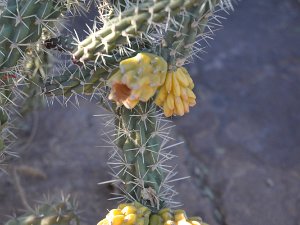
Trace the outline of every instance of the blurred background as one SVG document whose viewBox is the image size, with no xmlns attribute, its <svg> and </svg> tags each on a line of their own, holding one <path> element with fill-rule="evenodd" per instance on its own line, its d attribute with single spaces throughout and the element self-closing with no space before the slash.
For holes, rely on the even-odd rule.
<svg viewBox="0 0 300 225">
<path fill-rule="evenodd" d="M 235 7 L 235 11 L 223 21 L 224 28 L 216 32 L 214 39 L 199 60 L 189 66 L 189 70 L 196 83 L 197 104 L 188 115 L 181 118 L 174 118 L 176 126 L 174 133 L 178 140 L 186 142 L 173 150 L 180 156 L 173 163 L 178 165 L 179 176 L 191 176 L 188 180 L 177 182 L 178 198 L 190 216 L 195 215 L 200 216 L 211 225 L 300 225 L 300 219 L 300 40 L 300 2 L 296 0 L 266 0 L 262 1 L 242 0 Z M 18 167 L 20 183 L 25 191 L 31 206 L 43 198 L 43 194 L 58 194 L 62 191 L 74 195 L 78 199 L 83 225 L 94 225 L 106 214 L 107 210 L 115 207 L 117 203 L 107 200 L 114 189 L 108 185 L 98 185 L 96 183 L 110 179 L 106 165 L 108 148 L 95 147 L 106 145 L 101 139 L 101 134 L 105 130 L 99 117 L 92 116 L 105 113 L 96 103 L 80 99 L 80 107 L 62 107 L 58 104 L 33 113 L 27 117 L 19 136 L 18 152 L 21 158 L 12 163 Z M 0 225 L 8 219 L 7 215 L 20 214 L 23 207 L 16 185 L 15 177 L 2 174 L 0 178 Z"/>
</svg>

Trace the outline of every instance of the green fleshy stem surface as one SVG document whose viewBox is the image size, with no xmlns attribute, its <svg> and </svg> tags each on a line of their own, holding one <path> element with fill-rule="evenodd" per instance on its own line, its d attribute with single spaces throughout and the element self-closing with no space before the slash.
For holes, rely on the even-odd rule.
<svg viewBox="0 0 300 225">
<path fill-rule="evenodd" d="M 133 198 L 137 201 L 155 211 L 161 209 L 164 205 L 163 200 L 159 198 L 158 194 L 164 178 L 165 176 L 163 171 L 155 166 L 160 158 L 159 154 L 160 146 L 160 140 L 158 136 L 154 135 L 157 115 L 155 111 L 149 113 L 145 120 L 142 119 L 143 114 L 147 112 L 150 102 L 146 103 L 141 103 L 131 110 L 124 107 L 117 109 L 116 132 L 117 136 L 116 140 L 116 144 L 119 148 L 127 165 L 129 165 L 127 169 L 120 173 L 119 177 L 123 182 L 125 186 L 124 188 L 126 193 L 131 200 Z M 144 191 L 149 191 L 153 194 L 151 198 L 145 197 Z M 124 131 L 128 131 L 128 135 L 124 134 Z"/>
<path fill-rule="evenodd" d="M 66 69 L 62 75 L 54 76 L 51 78 L 47 79 L 44 85 L 44 94 L 51 96 L 64 96 L 66 97 L 72 95 L 73 93 L 82 94 L 92 94 L 95 88 L 98 88 L 104 85 L 105 79 L 108 77 L 109 73 L 106 69 L 102 68 L 96 68 L 96 69 L 88 67 L 82 68 L 76 65 L 73 65 Z"/>
<path fill-rule="evenodd" d="M 3 158 L 3 154 L 5 150 L 7 145 L 6 140 L 7 142 L 7 135 L 3 135 L 4 130 L 7 126 L 8 125 L 9 117 L 7 109 L 7 107 L 9 107 L 11 99 L 12 99 L 11 85 L 13 85 L 13 83 L 11 79 L 13 79 L 14 78 L 9 78 L 8 74 L 6 78 L 0 81 L 0 157 L 1 155 L 0 160 Z"/>
<path fill-rule="evenodd" d="M 145 32 L 151 23 L 160 23 L 168 19 L 169 17 L 174 15 L 183 9 L 188 9 L 197 5 L 200 2 L 196 0 L 163 0 L 161 1 L 149 1 L 138 5 L 138 7 L 133 7 L 123 11 L 119 17 L 111 19 L 102 29 L 91 34 L 84 40 L 78 44 L 77 49 L 73 53 L 73 60 L 79 62 L 83 63 L 86 61 L 96 60 L 101 55 L 110 54 L 113 49 L 120 45 L 128 44 L 128 38 L 140 35 Z"/>
<path fill-rule="evenodd" d="M 42 28 L 50 29 L 49 28 L 54 26 L 53 21 L 57 20 L 66 9 L 65 5 L 61 2 L 56 4 L 54 0 L 9 0 L 6 8 L 0 16 L 0 71 L 12 67 L 16 65 L 19 59 L 25 55 L 25 51 L 28 45 L 38 42 L 42 34 Z M 4 74 L 0 72 L 0 76 Z"/>
<path fill-rule="evenodd" d="M 168 63 L 170 69 L 175 69 L 183 65 L 185 61 L 191 54 L 191 49 L 193 45 L 196 41 L 198 35 L 204 33 L 209 17 L 214 11 L 214 8 L 219 4 L 219 0 L 212 0 L 208 1 L 206 0 L 202 0 L 200 4 L 193 8 L 187 9 L 187 14 L 183 15 L 176 15 L 175 19 L 177 23 L 183 25 L 180 27 L 175 27 L 173 23 L 171 27 L 168 31 L 161 46 L 161 53 Z M 199 29 L 198 24 L 201 24 Z"/>
</svg>

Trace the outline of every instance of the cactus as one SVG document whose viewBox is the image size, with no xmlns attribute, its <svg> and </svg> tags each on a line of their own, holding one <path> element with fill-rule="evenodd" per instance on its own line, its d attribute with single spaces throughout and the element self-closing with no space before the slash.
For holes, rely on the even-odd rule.
<svg viewBox="0 0 300 225">
<path fill-rule="evenodd" d="M 130 37 L 132 36 L 147 35 L 147 30 L 151 29 L 152 24 L 161 23 L 165 21 L 168 17 L 172 16 L 177 12 L 181 10 L 186 10 L 200 3 L 195 0 L 182 1 L 180 0 L 164 0 L 162 1 L 147 1 L 147 2 L 138 4 L 138 7 L 131 7 L 124 11 L 119 15 L 105 23 L 103 29 L 92 33 L 83 41 L 79 43 L 73 55 L 74 60 L 84 63 L 85 61 L 92 60 L 98 61 L 99 57 L 106 54 L 110 54 L 112 50 L 116 48 L 117 45 L 131 44 Z"/>
<path fill-rule="evenodd" d="M 72 0 L 61 0 L 57 1 L 43 0 L 11 0 L 7 1 L 0 1 L 0 67 L 1 93 L 1 109 L 2 113 L 1 134 L 1 146 L 0 155 L 1 163 L 4 159 L 5 153 L 9 153 L 8 148 L 15 138 L 15 136 L 8 127 L 12 125 L 10 111 L 13 111 L 15 115 L 20 116 L 42 105 L 43 105 L 43 97 L 41 94 L 41 89 L 47 74 L 47 68 L 51 67 L 50 63 L 48 59 L 50 53 L 43 50 L 43 45 L 45 45 L 45 40 L 58 34 L 60 25 L 65 13 L 70 12 L 71 8 L 76 10 L 76 6 L 81 4 L 82 1 Z M 67 44 L 65 41 L 63 47 L 70 48 L 70 39 Z M 8 77 L 11 79 L 8 85 L 6 81 Z"/>
<path fill-rule="evenodd" d="M 12 131 L 13 129 L 12 119 L 11 118 L 15 115 L 17 111 L 15 101 L 15 96 L 22 94 L 17 92 L 19 91 L 14 88 L 16 84 L 15 75 L 13 74 L 7 74 L 0 79 L 0 167 L 5 161 L 7 155 L 16 155 L 10 151 L 12 144 L 16 138 L 16 137 Z"/>
<path fill-rule="evenodd" d="M 58 199 L 49 200 L 37 206 L 36 210 L 28 212 L 19 217 L 14 218 L 5 223 L 5 225 L 70 225 L 74 224 L 74 222 L 78 225 L 80 224 L 78 216 L 76 211 L 77 209 L 77 205 L 76 201 L 69 196 L 60 198 L 62 199 L 56 200 Z"/>
<path fill-rule="evenodd" d="M 0 54 L 0 87 L 1 119 L 0 157 L 3 156 L 7 139 L 3 130 L 9 123 L 9 108 L 18 102 L 15 98 L 19 96 L 25 97 L 23 105 L 23 113 L 33 110 L 39 103 L 43 97 L 47 99 L 56 99 L 60 96 L 64 96 L 64 104 L 70 103 L 73 96 L 83 95 L 96 96 L 100 104 L 112 113 L 112 119 L 105 123 L 112 126 L 112 131 L 105 133 L 106 141 L 112 144 L 110 159 L 108 164 L 114 175 L 113 183 L 118 186 L 122 193 L 115 198 L 126 202 L 110 212 L 98 225 L 123 225 L 138 224 L 143 225 L 178 224 L 197 225 L 205 224 L 198 218 L 188 218 L 183 210 L 172 211 L 178 204 L 173 198 L 177 193 L 172 182 L 182 179 L 176 177 L 176 171 L 167 164 L 175 156 L 169 148 L 178 145 L 170 135 L 173 125 L 165 117 L 182 116 L 190 111 L 190 107 L 196 105 L 196 96 L 193 92 L 194 83 L 184 65 L 192 61 L 202 47 L 200 41 L 212 34 L 219 21 L 214 15 L 218 7 L 225 10 L 232 8 L 231 0 L 106 0 L 102 1 L 70 0 L 0 0 Z M 6 225 L 64 225 L 79 221 L 72 205 L 64 202 L 57 204 L 53 203 L 41 206 L 36 213 L 27 213 L 20 217 L 9 221 Z M 63 27 L 63 20 L 67 14 L 73 16 L 77 13 L 88 10 L 93 2 L 97 4 L 99 16 L 95 18 L 93 27 L 89 28 L 88 35 L 81 41 L 77 35 L 66 34 L 60 31 Z M 13 90 L 18 89 L 22 95 Z"/>
<path fill-rule="evenodd" d="M 25 50 L 30 44 L 38 42 L 42 34 L 42 30 L 44 26 L 51 27 L 53 26 L 48 26 L 48 22 L 59 17 L 64 7 L 62 7 L 61 3 L 54 3 L 57 1 L 42 1 L 32 0 L 24 1 L 10 0 L 7 4 L 6 9 L 2 13 L 0 17 L 1 35 L 1 41 L 0 39 L 1 46 L 0 65 L 0 69 L 8 68 L 16 66 L 18 61 L 21 57 L 25 57 Z"/>
<path fill-rule="evenodd" d="M 168 182 L 174 175 L 173 171 L 168 169 L 168 165 L 164 162 L 174 157 L 168 150 L 167 143 L 170 139 L 169 135 L 169 129 L 168 125 L 164 124 L 163 119 L 157 112 L 155 104 L 149 101 L 146 103 L 141 103 L 133 109 L 128 109 L 124 106 L 117 109 L 115 122 L 116 132 L 110 139 L 115 146 L 115 150 L 112 154 L 110 164 L 117 180 L 121 180 L 123 185 L 119 187 L 124 193 L 124 198 L 133 201 L 137 201 L 154 210 L 158 210 L 163 207 L 173 204 L 172 199 L 176 192 L 169 187 L 170 185 Z"/>
</svg>

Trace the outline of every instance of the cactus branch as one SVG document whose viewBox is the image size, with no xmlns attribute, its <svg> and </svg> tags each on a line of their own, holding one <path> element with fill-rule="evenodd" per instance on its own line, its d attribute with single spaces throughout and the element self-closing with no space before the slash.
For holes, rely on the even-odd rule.
<svg viewBox="0 0 300 225">
<path fill-rule="evenodd" d="M 147 30 L 149 31 L 152 25 L 165 22 L 168 24 L 170 22 L 169 19 L 181 10 L 186 10 L 200 3 L 195 0 L 189 0 L 185 1 L 181 0 L 164 0 L 162 1 L 148 1 L 144 3 L 141 3 L 128 9 L 123 11 L 119 16 L 107 21 L 103 28 L 90 34 L 86 39 L 78 43 L 78 47 L 73 54 L 74 61 L 84 62 L 93 60 L 97 61 L 100 55 L 106 55 L 108 54 L 119 45 L 131 44 L 130 37 L 147 35 Z"/>
<path fill-rule="evenodd" d="M 146 103 L 141 103 L 132 110 L 121 107 L 117 109 L 115 123 L 116 133 L 108 140 L 113 143 L 115 151 L 112 154 L 109 164 L 117 179 L 122 181 L 120 188 L 125 193 L 125 198 L 131 201 L 137 201 L 155 211 L 159 210 L 164 207 L 171 205 L 174 207 L 176 203 L 171 199 L 177 193 L 169 184 L 170 179 L 174 176 L 174 171 L 165 163 L 174 157 L 167 145 L 172 138 L 170 136 L 170 130 L 173 126 L 164 120 L 160 112 L 157 112 L 156 106 L 151 101 Z"/>
</svg>

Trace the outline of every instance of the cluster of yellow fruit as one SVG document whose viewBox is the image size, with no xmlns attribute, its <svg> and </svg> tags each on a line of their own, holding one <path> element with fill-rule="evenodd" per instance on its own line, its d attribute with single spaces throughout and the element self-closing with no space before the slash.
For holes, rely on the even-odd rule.
<svg viewBox="0 0 300 225">
<path fill-rule="evenodd" d="M 192 90 L 194 88 L 194 84 L 188 72 L 184 67 L 180 67 L 175 71 L 168 71 L 164 85 L 160 89 L 154 102 L 159 106 L 163 108 L 165 116 L 169 117 L 173 115 L 179 115 L 181 116 L 189 112 L 189 107 L 196 105 L 196 97 Z"/>
<path fill-rule="evenodd" d="M 149 225 L 208 225 L 204 223 L 203 223 L 201 218 L 199 217 L 192 217 L 188 218 L 184 210 L 174 210 L 174 211 L 168 208 L 165 208 L 161 210 L 156 214 L 151 215 Z"/>
<path fill-rule="evenodd" d="M 126 108 L 131 109 L 137 105 L 139 101 L 146 102 L 155 95 L 158 89 L 159 89 L 158 93 L 155 99 L 155 103 L 162 108 L 166 117 L 169 117 L 173 115 L 183 115 L 189 111 L 189 107 L 196 105 L 196 97 L 192 90 L 194 88 L 194 84 L 187 70 L 183 67 L 178 68 L 176 71 L 167 71 L 168 67 L 167 63 L 163 58 L 153 54 L 147 53 L 139 53 L 134 57 L 121 61 L 118 69 L 109 79 L 107 83 L 111 88 L 109 99 L 115 101 L 119 106 L 123 104 Z"/>
<path fill-rule="evenodd" d="M 147 225 L 149 224 L 149 220 L 150 214 L 151 213 L 150 209 L 144 206 L 137 202 L 132 202 L 134 203 L 120 204 L 117 209 L 113 209 L 107 214 L 105 219 L 101 220 L 97 225 Z"/>
<path fill-rule="evenodd" d="M 192 217 L 188 218 L 184 210 L 172 210 L 168 208 L 161 209 L 157 214 L 151 214 L 151 210 L 137 202 L 132 202 L 134 203 L 120 204 L 117 209 L 113 209 L 107 214 L 106 218 L 100 221 L 97 225 L 208 225 L 202 222 L 201 218 L 197 217 Z"/>
<path fill-rule="evenodd" d="M 108 84 L 111 88 L 111 92 L 109 96 L 109 100 L 113 100 L 119 105 L 124 105 L 126 108 L 131 109 L 135 107 L 138 103 L 140 101 L 146 102 L 154 95 L 158 87 L 160 87 L 164 83 L 167 71 L 167 62 L 161 57 L 148 53 L 138 53 L 135 57 L 129 58 L 122 61 L 120 63 L 119 69 L 114 73 L 108 81 Z"/>
</svg>

